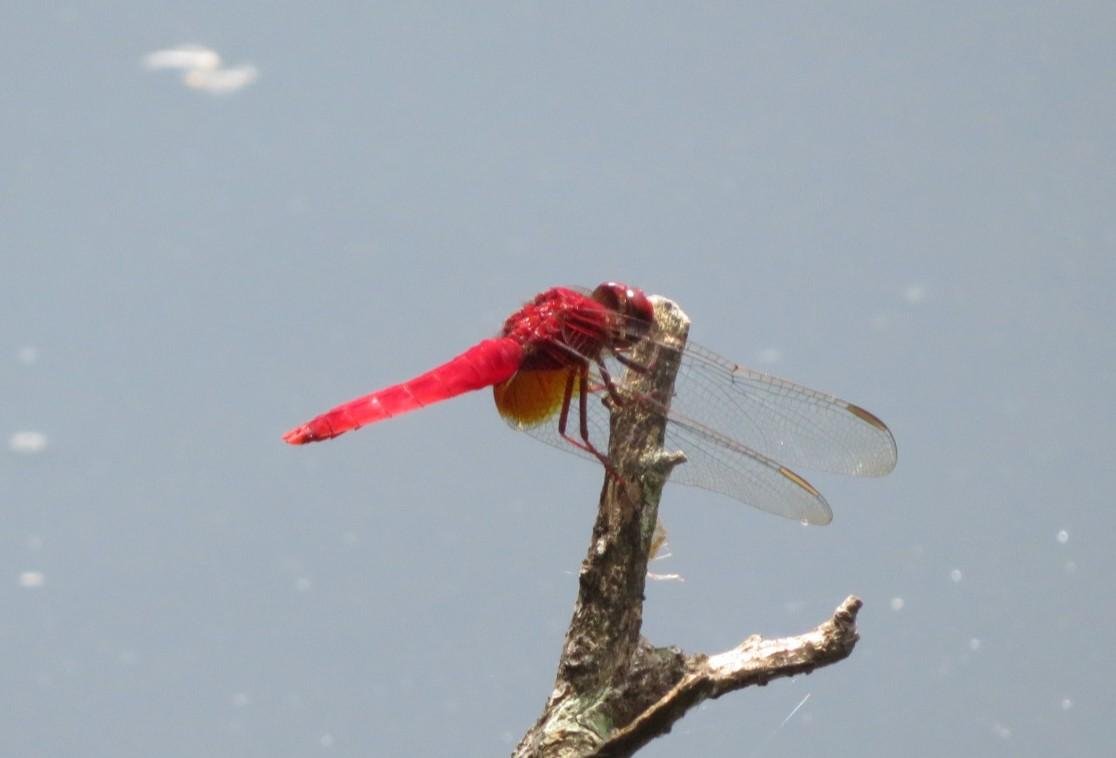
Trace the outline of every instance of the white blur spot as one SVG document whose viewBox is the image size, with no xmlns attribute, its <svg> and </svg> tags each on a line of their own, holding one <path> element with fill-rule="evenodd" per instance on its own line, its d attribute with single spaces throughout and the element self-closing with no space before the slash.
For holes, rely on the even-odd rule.
<svg viewBox="0 0 1116 758">
<path fill-rule="evenodd" d="M 335 743 L 335 739 L 333 735 L 329 733 L 326 733 L 321 736 L 319 740 L 320 745 L 324 748 L 331 748 Z"/>
<path fill-rule="evenodd" d="M 903 297 L 906 302 L 913 305 L 921 303 L 926 299 L 926 291 L 925 286 L 914 284 L 906 287 L 903 292 Z"/>
<path fill-rule="evenodd" d="M 33 346 L 23 346 L 17 350 L 16 357 L 17 361 L 24 365 L 33 365 L 38 361 L 39 355 L 39 349 Z"/>
<path fill-rule="evenodd" d="M 654 581 L 660 581 L 664 582 L 669 581 L 684 582 L 685 580 L 682 575 L 675 573 L 665 573 L 663 574 L 651 572 L 647 572 L 647 579 Z"/>
<path fill-rule="evenodd" d="M 253 64 L 243 64 L 232 67 L 222 68 L 222 59 L 216 51 L 199 45 L 181 45 L 176 47 L 153 52 L 143 57 L 144 66 L 150 70 L 182 70 L 182 83 L 189 88 L 216 94 L 228 94 L 239 90 L 253 83 L 258 77 L 258 70 Z"/>
<path fill-rule="evenodd" d="M 306 592 L 310 590 L 312 586 L 311 580 L 307 577 L 300 577 L 295 581 L 294 586 L 295 590 L 299 592 Z"/>
<path fill-rule="evenodd" d="M 204 46 L 187 44 L 172 48 L 160 50 L 150 53 L 144 57 L 144 66 L 151 70 L 172 69 L 190 70 L 195 69 L 204 69 L 213 70 L 220 67 L 221 59 L 217 52 Z"/>
<path fill-rule="evenodd" d="M 905 605 L 904 599 L 900 597 L 893 597 L 890 602 L 890 606 L 891 610 L 895 611 L 899 611 L 903 609 Z"/>
<path fill-rule="evenodd" d="M 992 729 L 995 736 L 1003 740 L 1011 738 L 1012 734 L 1012 730 L 1007 726 L 999 722 L 993 722 Z"/>
<path fill-rule="evenodd" d="M 1065 562 L 1064 569 L 1066 573 L 1071 575 L 1076 573 L 1078 569 L 1076 562 L 1072 560 Z"/>
<path fill-rule="evenodd" d="M 1066 544 L 1069 539 L 1069 535 L 1068 531 L 1063 529 L 1058 532 L 1056 536 L 1057 541 L 1061 544 Z"/>
<path fill-rule="evenodd" d="M 1061 699 L 1060 706 L 1063 711 L 1068 711 L 1072 709 L 1074 705 L 1072 699 L 1066 698 Z"/>
<path fill-rule="evenodd" d="M 247 706 L 251 703 L 251 699 L 247 693 L 243 692 L 237 692 L 232 696 L 231 701 L 232 705 L 237 708 L 242 708 Z"/>
<path fill-rule="evenodd" d="M 950 571 L 949 575 L 951 582 L 958 583 L 962 581 L 963 577 L 962 571 L 959 569 L 954 569 Z"/>
<path fill-rule="evenodd" d="M 183 77 L 183 81 L 187 87 L 216 94 L 228 94 L 239 90 L 254 82 L 258 77 L 258 71 L 255 66 L 249 64 L 231 68 L 214 70 L 195 69 L 186 72 Z"/>
<path fill-rule="evenodd" d="M 18 581 L 19 586 L 25 588 L 37 588 L 42 587 L 45 583 L 45 576 L 42 572 L 36 571 L 24 571 L 19 574 Z"/>
<path fill-rule="evenodd" d="M 982 645 L 982 641 L 978 638 L 974 637 L 969 640 L 968 645 L 969 649 L 973 652 L 979 651 Z"/>
<path fill-rule="evenodd" d="M 758 353 L 757 359 L 759 363 L 766 364 L 776 364 L 783 360 L 783 354 L 781 350 L 771 347 L 773 348 L 765 348 Z"/>
<path fill-rule="evenodd" d="M 36 454 L 41 452 L 47 447 L 47 438 L 45 434 L 37 431 L 21 431 L 13 433 L 9 438 L 8 443 L 10 451 L 23 454 Z"/>
</svg>

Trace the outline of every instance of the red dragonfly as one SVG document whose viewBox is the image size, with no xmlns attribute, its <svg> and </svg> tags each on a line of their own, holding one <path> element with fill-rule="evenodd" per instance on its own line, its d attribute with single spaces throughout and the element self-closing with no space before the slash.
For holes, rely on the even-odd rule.
<svg viewBox="0 0 1116 758">
<path fill-rule="evenodd" d="M 505 321 L 500 337 L 481 341 L 460 355 L 422 375 L 342 404 L 283 435 L 290 445 L 319 441 L 471 391 L 492 386 L 498 411 L 515 428 L 567 450 L 607 462 L 608 410 L 602 400 L 606 397 L 630 403 L 612 378 L 620 366 L 640 370 L 629 355 L 641 340 L 653 339 L 654 307 L 642 290 L 608 281 L 589 293 L 559 286 L 542 292 Z M 668 418 L 665 448 L 685 451 L 687 461 L 673 471 L 671 480 L 716 491 L 763 510 L 810 524 L 830 523 L 833 514 L 822 495 L 790 466 L 858 476 L 881 476 L 893 470 L 898 456 L 894 439 L 886 425 L 869 411 L 835 397 L 738 365 L 690 341 L 681 351 L 674 396 L 668 406 L 647 398 L 634 398 Z M 654 349 L 679 351 L 662 341 Z"/>
</svg>

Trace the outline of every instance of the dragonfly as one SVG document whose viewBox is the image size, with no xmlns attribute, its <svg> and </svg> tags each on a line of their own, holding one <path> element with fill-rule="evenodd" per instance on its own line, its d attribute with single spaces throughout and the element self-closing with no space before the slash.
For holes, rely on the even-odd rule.
<svg viewBox="0 0 1116 758">
<path fill-rule="evenodd" d="M 572 287 L 553 287 L 541 293 L 506 319 L 499 336 L 478 342 L 456 357 L 419 376 L 346 402 L 285 433 L 283 439 L 294 446 L 320 441 L 472 391 L 491 388 L 498 412 L 510 425 L 548 443 L 602 463 L 611 472 L 607 456 L 609 405 L 637 402 L 667 419 L 664 447 L 683 451 L 687 461 L 673 470 L 671 480 L 717 492 L 764 511 L 812 525 L 831 522 L 832 510 L 820 492 L 795 470 L 800 467 L 853 476 L 883 476 L 896 467 L 897 449 L 893 435 L 881 419 L 856 404 L 732 362 L 691 341 L 680 347 L 664 340 L 653 345 L 656 357 L 671 351 L 679 366 L 674 394 L 667 403 L 645 396 L 625 397 L 618 371 L 647 371 L 631 356 L 638 345 L 655 338 L 653 302 L 641 289 L 607 281 L 590 292 Z"/>
</svg>

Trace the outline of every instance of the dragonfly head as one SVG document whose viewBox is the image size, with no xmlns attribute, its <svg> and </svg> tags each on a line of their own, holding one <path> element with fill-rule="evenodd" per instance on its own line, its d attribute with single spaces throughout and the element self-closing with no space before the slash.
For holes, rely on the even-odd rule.
<svg viewBox="0 0 1116 758">
<path fill-rule="evenodd" d="M 648 333 L 654 320 L 654 308 L 642 290 L 615 282 L 605 282 L 594 288 L 591 298 L 611 311 L 622 317 L 617 325 L 617 333 L 614 337 L 616 347 L 626 347 L 632 345 Z"/>
</svg>

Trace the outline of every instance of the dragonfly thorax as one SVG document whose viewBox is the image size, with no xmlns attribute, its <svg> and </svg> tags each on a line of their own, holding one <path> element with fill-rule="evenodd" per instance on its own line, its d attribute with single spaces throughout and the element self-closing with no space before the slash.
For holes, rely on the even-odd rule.
<svg viewBox="0 0 1116 758">
<path fill-rule="evenodd" d="M 505 321 L 501 335 L 517 341 L 524 349 L 524 368 L 538 370 L 565 368 L 575 364 L 594 360 L 613 339 L 614 329 L 614 314 L 608 307 L 582 292 L 571 289 L 556 287 L 541 293 Z"/>
</svg>

